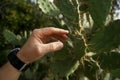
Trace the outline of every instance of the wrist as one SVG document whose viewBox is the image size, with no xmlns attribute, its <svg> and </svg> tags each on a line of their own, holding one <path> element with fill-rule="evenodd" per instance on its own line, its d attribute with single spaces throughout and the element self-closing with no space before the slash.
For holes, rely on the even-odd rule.
<svg viewBox="0 0 120 80">
<path fill-rule="evenodd" d="M 13 72 L 18 73 L 22 73 L 16 69 L 16 68 L 12 66 L 10 62 L 8 61 L 4 66 L 8 67 L 10 71 L 11 70 Z"/>
<path fill-rule="evenodd" d="M 15 80 L 16 79 L 17 80 L 19 77 L 21 73 L 21 72 L 16 69 L 16 68 L 11 65 L 9 61 L 7 63 L 3 65 L 0 69 L 0 80 Z"/>
<path fill-rule="evenodd" d="M 29 60 L 28 62 L 27 57 L 24 56 L 26 55 L 22 55 L 24 54 L 20 51 L 19 51 L 16 56 L 22 61 L 26 64 L 29 64 Z"/>
</svg>

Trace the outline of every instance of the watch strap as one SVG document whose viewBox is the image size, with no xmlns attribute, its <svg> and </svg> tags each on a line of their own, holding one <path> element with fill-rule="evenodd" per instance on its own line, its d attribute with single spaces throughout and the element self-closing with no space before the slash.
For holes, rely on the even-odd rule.
<svg viewBox="0 0 120 80">
<path fill-rule="evenodd" d="M 16 55 L 18 52 L 19 50 L 20 52 L 20 48 L 16 48 L 12 50 L 11 50 L 9 54 L 8 55 L 8 59 L 11 65 L 17 69 L 17 70 L 21 71 L 25 71 L 28 67 L 28 65 L 26 64 L 17 57 Z"/>
</svg>

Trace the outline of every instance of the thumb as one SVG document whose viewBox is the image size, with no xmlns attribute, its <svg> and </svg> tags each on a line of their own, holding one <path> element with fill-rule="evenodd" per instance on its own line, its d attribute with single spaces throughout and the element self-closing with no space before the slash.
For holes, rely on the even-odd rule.
<svg viewBox="0 0 120 80">
<path fill-rule="evenodd" d="M 52 52 L 57 51 L 63 48 L 64 44 L 63 46 L 63 43 L 60 41 L 56 42 L 53 42 L 46 44 L 43 45 L 42 50 L 43 50 L 43 54 L 45 54 L 49 52 Z"/>
</svg>

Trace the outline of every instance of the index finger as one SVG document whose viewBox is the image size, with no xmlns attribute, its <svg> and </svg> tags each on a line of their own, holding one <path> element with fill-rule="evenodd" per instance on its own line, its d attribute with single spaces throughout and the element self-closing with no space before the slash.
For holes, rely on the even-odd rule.
<svg viewBox="0 0 120 80">
<path fill-rule="evenodd" d="M 49 28 L 42 28 L 37 30 L 38 34 L 43 35 L 41 36 L 45 36 L 56 35 L 61 35 L 68 34 L 70 32 L 67 30 L 62 29 L 51 27 L 47 27 Z"/>
</svg>

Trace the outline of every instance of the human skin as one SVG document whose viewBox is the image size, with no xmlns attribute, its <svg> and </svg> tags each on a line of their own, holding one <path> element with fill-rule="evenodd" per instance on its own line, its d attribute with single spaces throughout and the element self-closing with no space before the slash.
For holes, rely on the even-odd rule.
<svg viewBox="0 0 120 80">
<path fill-rule="evenodd" d="M 32 34 L 31 35 L 27 41 L 23 46 L 19 52 L 17 53 L 17 57 L 22 61 L 27 64 L 34 62 L 42 57 L 46 54 L 50 52 L 58 51 L 58 50 L 62 49 L 64 45 L 63 42 L 68 39 L 67 34 L 70 33 L 66 30 L 61 29 L 57 28 L 49 27 L 48 28 L 44 28 L 38 29 L 33 30 Z M 21 73 L 21 72 L 14 68 L 9 62 L 9 60 L 7 63 L 0 68 L 0 80 L 17 80 L 19 77 Z"/>
</svg>

